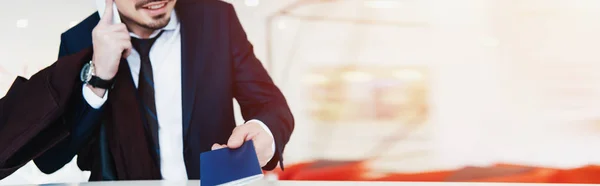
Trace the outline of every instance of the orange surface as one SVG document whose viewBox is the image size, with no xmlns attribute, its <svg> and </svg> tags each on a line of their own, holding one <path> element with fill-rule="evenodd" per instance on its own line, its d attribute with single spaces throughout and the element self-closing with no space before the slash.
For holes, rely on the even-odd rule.
<svg viewBox="0 0 600 186">
<path fill-rule="evenodd" d="M 305 162 L 286 167 L 285 171 L 272 171 L 278 175 L 280 180 L 313 180 L 317 181 L 321 180 L 328 181 L 408 181 L 439 182 L 444 181 L 459 170 L 447 170 L 426 172 L 414 173 L 394 173 L 381 177 L 373 179 L 365 176 L 368 172 L 364 162 L 359 162 L 323 167 L 311 167 L 313 162 Z M 455 180 L 463 182 L 500 182 L 523 183 L 591 183 L 600 184 L 600 166 L 593 165 L 572 169 L 562 169 L 538 167 L 512 164 L 498 164 L 488 167 L 483 167 L 486 169 L 493 169 L 496 167 L 528 167 L 534 169 L 524 172 L 515 174 L 498 176 L 493 176 L 468 180 Z"/>
<path fill-rule="evenodd" d="M 536 168 L 533 170 L 525 173 L 505 176 L 484 178 L 469 180 L 464 181 L 471 182 L 499 182 L 522 183 L 552 183 L 559 170 L 554 169 L 540 168 Z"/>
<path fill-rule="evenodd" d="M 323 181 L 360 181 L 364 180 L 363 177 L 364 173 L 367 172 L 365 167 L 361 161 L 356 163 L 352 163 L 338 166 L 327 167 L 321 168 L 306 168 L 302 170 L 294 174 L 296 175 L 291 176 L 291 180 L 300 180 Z"/>
<path fill-rule="evenodd" d="M 555 183 L 589 183 L 600 184 L 600 166 L 592 165 L 588 166 L 587 166 L 579 168 L 563 170 L 560 170 L 556 176 Z"/>
<path fill-rule="evenodd" d="M 311 165 L 314 162 L 302 162 L 304 163 L 300 163 L 289 166 L 285 166 L 285 170 L 283 172 L 281 169 L 277 168 L 273 171 L 270 172 L 276 174 L 277 174 L 279 180 L 291 180 L 292 177 L 301 171 L 306 167 Z"/>
<path fill-rule="evenodd" d="M 386 176 L 374 179 L 369 180 L 372 181 L 412 181 L 433 182 L 439 182 L 444 180 L 454 172 L 453 170 L 449 170 L 445 171 L 436 171 L 432 172 L 414 173 L 398 173 L 390 174 Z"/>
</svg>

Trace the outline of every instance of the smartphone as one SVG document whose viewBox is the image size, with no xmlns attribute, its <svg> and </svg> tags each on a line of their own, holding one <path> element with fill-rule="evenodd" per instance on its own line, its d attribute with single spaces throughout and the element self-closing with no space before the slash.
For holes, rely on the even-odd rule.
<svg viewBox="0 0 600 186">
<path fill-rule="evenodd" d="M 106 5 L 106 1 L 104 0 L 94 0 L 96 3 L 96 7 L 97 7 L 100 18 L 102 18 L 105 11 Z M 121 23 L 120 16 L 117 7 L 115 3 L 113 3 L 113 24 L 116 24 Z"/>
</svg>

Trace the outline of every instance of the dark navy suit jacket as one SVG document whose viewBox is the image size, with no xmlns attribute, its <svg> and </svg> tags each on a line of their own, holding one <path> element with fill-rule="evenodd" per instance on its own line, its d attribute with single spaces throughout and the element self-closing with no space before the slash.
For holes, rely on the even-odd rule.
<svg viewBox="0 0 600 186">
<path fill-rule="evenodd" d="M 279 89 L 275 86 L 258 59 L 254 56 L 252 46 L 249 42 L 233 8 L 230 4 L 216 0 L 180 0 L 175 9 L 181 22 L 182 48 L 182 91 L 184 156 L 189 179 L 199 179 L 200 153 L 210 150 L 213 143 L 225 144 L 235 125 L 233 107 L 233 97 L 239 102 L 244 120 L 257 119 L 265 123 L 274 135 L 276 150 L 275 156 L 263 169 L 272 170 L 279 164 L 283 169 L 282 154 L 294 128 L 293 117 L 285 99 Z M 111 156 L 106 143 L 106 136 L 100 123 L 103 109 L 94 109 L 84 100 L 80 89 L 76 89 L 72 95 L 72 102 L 63 116 L 72 127 L 70 135 L 35 160 L 36 165 L 45 173 L 52 173 L 64 166 L 77 154 L 86 158 L 79 157 L 78 166 L 83 170 L 93 171 L 90 180 L 110 180 L 117 179 L 111 164 Z M 99 21 L 98 13 L 94 13 L 79 24 L 62 34 L 59 57 L 67 56 L 92 47 L 91 32 Z"/>
</svg>

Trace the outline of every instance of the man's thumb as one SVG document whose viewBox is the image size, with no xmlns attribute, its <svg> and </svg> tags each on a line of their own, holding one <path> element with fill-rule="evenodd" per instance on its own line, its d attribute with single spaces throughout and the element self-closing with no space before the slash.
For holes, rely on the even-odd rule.
<svg viewBox="0 0 600 186">
<path fill-rule="evenodd" d="M 228 141 L 227 146 L 230 148 L 238 148 L 242 146 L 248 134 L 247 132 L 239 130 L 234 130 Z"/>
</svg>

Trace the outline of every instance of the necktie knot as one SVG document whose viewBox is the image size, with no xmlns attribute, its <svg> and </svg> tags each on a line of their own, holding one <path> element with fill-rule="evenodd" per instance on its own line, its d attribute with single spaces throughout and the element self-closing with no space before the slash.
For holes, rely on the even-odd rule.
<svg viewBox="0 0 600 186">
<path fill-rule="evenodd" d="M 157 38 L 159 38 L 162 33 L 162 30 L 157 36 L 152 38 L 146 39 L 141 39 L 133 37 L 131 38 L 131 42 L 134 49 L 139 53 L 141 57 L 149 56 L 150 50 Z"/>
</svg>

